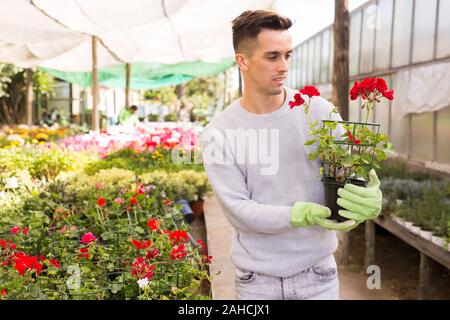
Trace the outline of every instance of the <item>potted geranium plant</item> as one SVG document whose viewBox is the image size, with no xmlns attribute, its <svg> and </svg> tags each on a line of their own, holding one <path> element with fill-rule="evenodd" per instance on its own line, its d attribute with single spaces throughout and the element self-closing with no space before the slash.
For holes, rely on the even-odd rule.
<svg viewBox="0 0 450 320">
<path fill-rule="evenodd" d="M 363 186 L 367 185 L 369 171 L 373 168 L 380 168 L 380 163 L 387 159 L 387 153 L 393 148 L 388 136 L 379 132 L 380 124 L 368 122 L 370 113 L 383 98 L 393 101 L 393 91 L 388 88 L 383 78 L 366 78 L 360 82 L 356 82 L 350 91 L 350 98 L 355 101 L 359 96 L 363 100 L 362 109 L 366 111 L 364 122 L 338 121 L 332 119 L 332 113 L 338 113 L 335 107 L 330 113 L 328 119 L 314 120 L 310 119 L 309 110 L 313 98 L 320 95 L 319 91 L 313 86 L 307 86 L 300 90 L 294 97 L 294 101 L 289 102 L 291 109 L 297 106 L 303 106 L 312 139 L 306 142 L 305 145 L 316 147 L 313 151 L 308 154 L 308 159 L 313 161 L 319 158 L 323 162 L 319 172 L 325 189 L 325 205 L 331 209 L 332 213 L 330 219 L 340 221 L 348 220 L 337 213 L 341 209 L 336 203 L 338 196 L 336 191 L 347 183 Z"/>
</svg>

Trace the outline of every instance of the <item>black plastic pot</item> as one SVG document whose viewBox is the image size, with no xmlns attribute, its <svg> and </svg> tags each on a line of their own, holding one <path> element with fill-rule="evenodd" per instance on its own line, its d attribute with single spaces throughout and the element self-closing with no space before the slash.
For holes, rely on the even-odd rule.
<svg viewBox="0 0 450 320">
<path fill-rule="evenodd" d="M 334 220 L 339 222 L 343 222 L 348 220 L 350 220 L 346 218 L 339 215 L 338 212 L 340 210 L 345 210 L 344 208 L 340 207 L 337 203 L 338 196 L 337 192 L 339 188 L 343 188 L 346 183 L 350 183 L 359 186 L 365 187 L 368 184 L 364 181 L 355 179 L 352 179 L 347 182 L 342 182 L 336 181 L 332 178 L 322 178 L 322 182 L 324 186 L 325 196 L 325 206 L 331 209 L 332 214 L 331 215 L 330 220 Z"/>
</svg>

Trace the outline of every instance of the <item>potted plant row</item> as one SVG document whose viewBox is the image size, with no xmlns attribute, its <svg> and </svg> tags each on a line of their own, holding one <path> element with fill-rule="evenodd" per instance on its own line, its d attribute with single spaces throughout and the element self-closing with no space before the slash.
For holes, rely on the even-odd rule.
<svg viewBox="0 0 450 320">
<path fill-rule="evenodd" d="M 392 217 L 392 219 L 397 223 L 403 226 L 411 232 L 420 236 L 425 239 L 430 241 L 440 247 L 441 247 L 450 252 L 450 242 L 448 238 L 446 239 L 433 233 L 433 231 L 422 229 L 422 227 L 414 224 L 414 222 L 409 221 L 397 216 Z"/>
<path fill-rule="evenodd" d="M 422 237 L 447 250 L 449 249 L 449 245 L 448 241 L 450 230 L 450 200 L 447 194 L 446 183 L 425 181 L 418 184 L 423 190 L 413 192 L 413 195 L 403 200 L 401 204 L 397 205 L 393 213 L 393 220 L 402 225 L 410 231 Z"/>
</svg>

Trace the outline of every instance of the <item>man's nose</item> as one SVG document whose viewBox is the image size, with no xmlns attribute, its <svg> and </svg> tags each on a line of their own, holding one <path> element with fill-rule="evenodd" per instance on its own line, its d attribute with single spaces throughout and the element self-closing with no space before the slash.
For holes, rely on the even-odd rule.
<svg viewBox="0 0 450 320">
<path fill-rule="evenodd" d="M 278 72 L 281 73 L 286 73 L 288 71 L 289 65 L 289 60 L 285 58 L 282 58 L 280 63 L 278 67 Z"/>
</svg>

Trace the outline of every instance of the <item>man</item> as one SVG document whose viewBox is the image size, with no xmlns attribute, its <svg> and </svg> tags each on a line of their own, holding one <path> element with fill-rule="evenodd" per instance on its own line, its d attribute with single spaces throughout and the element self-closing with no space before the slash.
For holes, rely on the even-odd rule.
<svg viewBox="0 0 450 320">
<path fill-rule="evenodd" d="M 224 213 L 234 228 L 232 243 L 232 261 L 236 268 L 236 299 L 339 299 L 339 285 L 334 255 L 338 243 L 334 230 L 349 231 L 362 222 L 379 214 L 381 209 L 381 193 L 375 171 L 371 172 L 370 188 L 359 187 L 353 192 L 339 190 L 339 203 L 345 210 L 339 212 L 353 219 L 341 224 L 325 219 L 331 215 L 330 209 L 322 205 L 324 201 L 323 185 L 318 178 L 320 160 L 308 161 L 307 154 L 311 151 L 303 143 L 308 140 L 308 125 L 302 108 L 290 109 L 288 103 L 293 100 L 294 90 L 284 87 L 292 51 L 291 35 L 288 30 L 292 21 L 270 11 L 245 11 L 233 21 L 233 41 L 236 62 L 243 74 L 244 90 L 242 98 L 231 104 L 208 125 L 202 135 L 203 161 L 206 172 Z M 327 119 L 334 106 L 322 97 L 314 97 L 311 103 L 309 114 L 315 120 Z M 340 114 L 334 114 L 333 120 L 341 120 Z"/>
<path fill-rule="evenodd" d="M 119 124 L 125 126 L 135 126 L 140 123 L 139 119 L 136 114 L 137 109 L 137 105 L 132 105 L 132 106 L 128 108 L 126 107 L 122 110 L 119 116 Z"/>
</svg>

